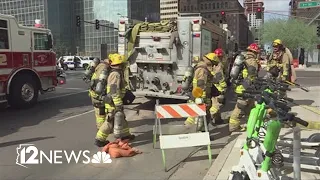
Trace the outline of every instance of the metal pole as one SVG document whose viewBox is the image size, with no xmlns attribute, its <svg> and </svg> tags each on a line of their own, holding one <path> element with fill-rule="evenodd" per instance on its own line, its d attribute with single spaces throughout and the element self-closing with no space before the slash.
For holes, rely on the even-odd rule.
<svg viewBox="0 0 320 180">
<path fill-rule="evenodd" d="M 312 24 L 320 15 L 320 11 L 308 24 L 308 26 Z"/>
<path fill-rule="evenodd" d="M 301 165 L 300 161 L 301 155 L 300 156 L 301 150 L 301 134 L 300 129 L 299 127 L 295 127 L 293 131 L 293 166 L 294 176 L 294 180 L 301 180 Z"/>
</svg>

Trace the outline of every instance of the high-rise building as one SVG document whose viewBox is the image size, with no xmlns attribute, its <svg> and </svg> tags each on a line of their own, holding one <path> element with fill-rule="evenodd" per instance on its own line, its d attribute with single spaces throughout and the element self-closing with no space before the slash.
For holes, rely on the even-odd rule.
<svg viewBox="0 0 320 180">
<path fill-rule="evenodd" d="M 73 11 L 69 11 L 72 9 L 72 4 L 73 0 L 18 0 L 14 1 L 10 0 L 0 0 L 0 13 L 15 16 L 19 23 L 26 26 L 35 26 L 35 19 L 40 19 L 45 28 L 51 29 L 54 39 L 55 46 L 61 49 L 62 53 L 66 54 L 71 53 L 75 51 L 74 44 L 74 40 L 73 36 L 74 32 L 72 26 L 72 21 L 71 17 Z"/>
<path fill-rule="evenodd" d="M 264 21 L 264 9 L 263 4 L 264 6 L 263 0 L 244 0 L 245 15 L 246 15 L 250 24 L 250 28 L 260 28 Z M 261 11 L 262 17 L 261 19 L 257 19 L 257 12 L 259 8 Z"/>
<path fill-rule="evenodd" d="M 80 14 L 81 18 L 85 21 L 94 23 L 96 19 L 99 20 L 101 26 L 98 30 L 95 28 L 95 24 L 84 23 L 84 25 L 77 30 L 81 33 L 79 34 L 84 34 L 84 49 L 80 51 L 84 51 L 86 55 L 91 56 L 100 57 L 101 46 L 107 47 L 107 52 L 113 51 L 117 51 L 117 46 L 118 36 L 117 31 L 113 28 L 117 28 L 118 24 L 119 17 L 127 17 L 131 19 L 143 21 L 160 21 L 160 4 L 159 0 L 82 0 L 83 3 L 83 12 L 79 6 L 75 8 L 80 10 L 76 12 Z M 81 46 L 81 42 L 76 46 Z M 100 58 L 106 58 L 105 56 Z"/>
<path fill-rule="evenodd" d="M 176 19 L 178 15 L 178 0 L 160 0 L 160 16 L 161 20 L 170 20 L 172 18 Z"/>
<path fill-rule="evenodd" d="M 76 54 L 77 51 L 82 55 L 87 55 L 100 57 L 100 53 L 101 45 L 107 47 L 107 51 L 113 51 L 117 50 L 117 32 L 113 28 L 118 25 L 118 20 L 120 16 L 125 16 L 131 19 L 143 21 L 160 21 L 160 0 L 0 0 L 0 13 L 5 14 L 12 15 L 16 17 L 20 24 L 28 26 L 34 26 L 36 19 L 40 19 L 46 28 L 51 29 L 54 39 L 56 51 L 59 51 L 59 55 Z M 99 20 L 101 25 L 97 31 L 94 24 L 85 23 L 81 23 L 81 27 L 76 27 L 76 16 L 80 16 L 82 22 L 84 21 L 93 23 L 97 19 Z M 103 27 L 103 25 L 110 27 L 111 28 Z"/>
<path fill-rule="evenodd" d="M 179 5 L 179 12 L 184 13 L 201 13 L 202 17 L 203 17 L 218 25 L 221 23 L 228 24 L 228 30 L 230 30 L 232 35 L 235 39 L 238 44 L 238 48 L 242 49 L 246 48 L 252 41 L 251 33 L 249 32 L 247 19 L 244 14 L 244 9 L 237 0 L 218 0 L 214 1 L 192 0 L 180 0 Z M 222 21 L 222 17 L 221 15 L 222 11 L 226 16 L 226 22 Z"/>
</svg>

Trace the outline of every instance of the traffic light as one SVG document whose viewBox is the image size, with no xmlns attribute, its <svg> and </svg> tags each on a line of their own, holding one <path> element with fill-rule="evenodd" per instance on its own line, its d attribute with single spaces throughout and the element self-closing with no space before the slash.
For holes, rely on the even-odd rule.
<svg viewBox="0 0 320 180">
<path fill-rule="evenodd" d="M 223 24 L 221 23 L 226 22 L 226 16 L 225 11 L 221 11 L 220 14 L 221 14 L 221 18 L 220 23 Z"/>
<path fill-rule="evenodd" d="M 261 8 L 257 8 L 256 17 L 256 19 L 262 19 L 262 12 Z"/>
<path fill-rule="evenodd" d="M 98 30 L 100 27 L 99 20 L 97 18 L 95 21 L 96 29 Z"/>
<path fill-rule="evenodd" d="M 80 27 L 81 23 L 81 21 L 80 16 L 76 16 L 76 23 L 77 27 Z"/>
<path fill-rule="evenodd" d="M 317 27 L 317 36 L 320 37 L 320 23 Z"/>
</svg>

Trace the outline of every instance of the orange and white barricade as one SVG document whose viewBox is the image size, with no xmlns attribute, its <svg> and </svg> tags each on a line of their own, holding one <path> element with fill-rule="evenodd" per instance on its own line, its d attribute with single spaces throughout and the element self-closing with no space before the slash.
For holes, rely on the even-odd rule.
<svg viewBox="0 0 320 180">
<path fill-rule="evenodd" d="M 166 159 L 164 150 L 167 149 L 179 148 L 201 146 L 207 145 L 208 151 L 209 162 L 211 166 L 212 159 L 211 154 L 211 147 L 210 136 L 208 131 L 208 127 L 206 117 L 206 104 L 195 104 L 191 103 L 179 104 L 173 104 L 159 105 L 159 101 L 157 100 L 155 108 L 155 114 L 156 116 L 155 121 L 155 125 L 153 129 L 153 147 L 155 147 L 157 134 L 159 134 L 160 150 L 161 148 L 164 168 L 166 172 L 167 170 L 166 163 Z M 188 117 L 195 117 L 199 121 L 200 118 L 204 118 L 205 132 L 196 132 L 197 127 L 194 128 L 194 133 L 170 135 L 173 132 L 169 129 L 164 129 L 161 125 L 161 119 L 187 118 Z M 168 125 L 172 128 L 174 126 L 182 126 L 187 127 L 184 125 Z M 197 121 L 197 125 L 200 123 Z M 169 135 L 163 135 L 168 133 Z"/>
</svg>

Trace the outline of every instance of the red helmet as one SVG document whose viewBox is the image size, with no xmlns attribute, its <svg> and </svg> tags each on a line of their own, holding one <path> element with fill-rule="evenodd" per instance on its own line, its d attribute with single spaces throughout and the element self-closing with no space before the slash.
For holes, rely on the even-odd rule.
<svg viewBox="0 0 320 180">
<path fill-rule="evenodd" d="M 260 49 L 258 45 L 259 44 L 253 43 L 249 45 L 247 49 L 248 50 L 258 53 L 260 52 Z"/>
<path fill-rule="evenodd" d="M 220 48 L 219 48 L 214 51 L 215 55 L 216 53 L 218 57 L 222 57 L 223 55 L 223 50 Z"/>
</svg>

